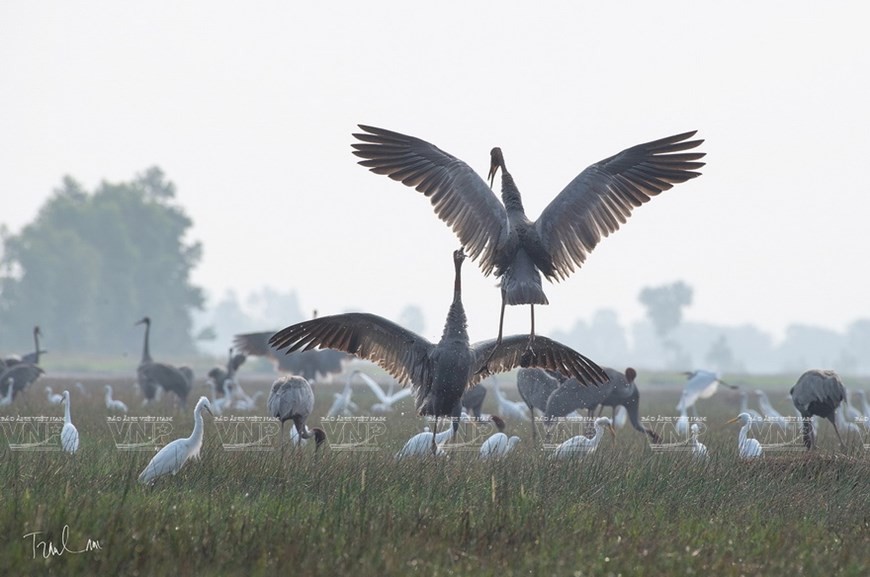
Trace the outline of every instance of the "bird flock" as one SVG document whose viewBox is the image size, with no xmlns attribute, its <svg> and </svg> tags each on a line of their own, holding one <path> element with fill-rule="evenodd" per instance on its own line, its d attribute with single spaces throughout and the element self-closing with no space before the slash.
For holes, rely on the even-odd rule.
<svg viewBox="0 0 870 577">
<path fill-rule="evenodd" d="M 699 176 L 705 153 L 698 150 L 703 142 L 690 131 L 632 146 L 585 168 L 552 199 L 535 221 L 526 216 L 520 192 L 500 147 L 492 148 L 487 180 L 476 173 L 468 164 L 420 138 L 361 124 L 351 149 L 361 166 L 416 190 L 429 200 L 436 216 L 454 232 L 461 246 L 453 254 L 453 289 L 441 337 L 436 343 L 377 314 L 358 312 L 320 316 L 276 330 L 236 335 L 225 366 L 214 367 L 206 375 L 211 397 L 201 396 L 193 409 L 194 427 L 190 436 L 172 441 L 158 451 L 138 477 L 148 486 L 200 456 L 204 435 L 203 412 L 219 416 L 228 411 L 261 411 L 280 422 L 280 446 L 302 447 L 313 438 L 317 453 L 327 441 L 325 429 L 307 426 L 316 402 L 311 383 L 320 377 L 341 373 L 350 358 L 372 361 L 392 378 L 386 389 L 362 370 L 351 371 L 325 414 L 326 419 L 346 417 L 360 412 L 353 398 L 353 380 L 359 378 L 376 400 L 369 413 L 388 417 L 405 397 L 412 396 L 417 414 L 432 419 L 428 427 L 411 437 L 395 455 L 395 460 L 445 457 L 462 424 L 491 425 L 497 430 L 480 442 L 479 459 L 490 461 L 508 457 L 522 440 L 506 433 L 507 423 L 530 423 L 533 445 L 540 433 L 552 459 L 583 458 L 596 453 L 605 435 L 628 423 L 654 445 L 665 443 L 661 433 L 642 421 L 636 369 L 603 367 L 570 347 L 535 332 L 535 306 L 550 305 L 542 281 L 563 282 L 581 267 L 599 242 L 625 225 L 635 210 L 659 194 Z M 792 419 L 777 412 L 764 390 L 754 390 L 760 411 L 749 408 L 750 392 L 725 381 L 715 371 L 687 371 L 672 426 L 679 442 L 696 460 L 707 460 L 710 453 L 700 439 L 698 401 L 713 398 L 720 386 L 739 391 L 739 413 L 729 422 L 740 423 L 736 446 L 741 459 L 754 460 L 764 456 L 763 442 L 752 436 L 773 425 L 787 435 Z M 848 393 L 835 371 L 810 370 L 802 375 L 790 392 L 803 444 L 810 450 L 816 446 L 817 418 L 829 420 L 841 445 L 846 447 L 841 434 L 868 422 L 857 408 L 848 404 Z M 152 320 L 147 315 L 134 324 L 144 326 L 142 353 L 135 377 L 145 407 L 152 407 L 168 394 L 182 411 L 195 385 L 192 369 L 153 360 L 150 347 Z M 495 338 L 470 343 L 462 294 L 462 265 L 467 258 L 475 261 L 484 275 L 498 278 L 500 313 Z M 39 325 L 33 328 L 34 352 L 0 359 L 0 406 L 6 407 L 42 375 Z M 269 357 L 284 375 L 273 382 L 263 411 L 259 406 L 260 391 L 249 397 L 237 376 L 248 355 Z M 73 424 L 69 389 L 59 394 L 45 387 L 48 404 L 63 406 L 62 451 L 75 455 L 79 449 L 79 432 Z M 506 306 L 529 305 L 530 326 L 527 334 L 503 335 Z M 557 443 L 552 438 L 559 422 L 578 418 L 587 425 L 583 431 Z M 515 370 L 519 401 L 510 400 L 494 375 Z M 107 384 L 104 403 L 108 414 L 126 414 L 129 409 Z M 494 394 L 498 414 L 486 415 L 481 410 L 488 390 Z M 866 416 L 870 414 L 865 392 L 857 391 Z M 493 189 L 497 174 L 501 175 L 500 198 Z M 293 422 L 289 436 L 284 433 L 285 421 Z M 610 417 L 601 415 L 605 407 L 613 409 Z"/>
</svg>

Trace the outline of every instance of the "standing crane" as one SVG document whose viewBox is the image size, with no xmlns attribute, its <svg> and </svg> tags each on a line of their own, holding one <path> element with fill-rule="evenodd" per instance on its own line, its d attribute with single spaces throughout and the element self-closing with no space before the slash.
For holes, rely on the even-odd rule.
<svg viewBox="0 0 870 577">
<path fill-rule="evenodd" d="M 519 394 L 528 407 L 531 415 L 532 433 L 533 443 L 536 438 L 535 413 L 536 409 L 542 412 L 546 410 L 549 397 L 566 379 L 561 373 L 532 368 L 522 368 L 517 371 L 516 383 Z"/>
<path fill-rule="evenodd" d="M 574 375 L 583 383 L 594 384 L 606 381 L 607 374 L 592 361 L 566 346 L 544 337 L 537 338 L 529 345 L 528 335 L 516 335 L 504 339 L 501 348 L 494 339 L 471 344 L 468 337 L 466 316 L 461 298 L 461 268 L 465 255 L 461 249 L 453 252 L 454 272 L 454 297 L 449 309 L 441 341 L 433 343 L 413 332 L 377 315 L 365 313 L 348 313 L 322 317 L 289 326 L 274 335 L 269 342 L 278 349 L 290 352 L 318 347 L 338 349 L 376 363 L 402 384 L 412 383 L 418 414 L 436 417 L 432 437 L 433 452 L 437 450 L 436 439 L 438 418 L 454 415 L 459 408 L 462 394 L 470 387 L 494 373 L 507 371 L 519 366 L 538 366 Z"/>
<path fill-rule="evenodd" d="M 20 363 L 39 365 L 40 355 L 48 352 L 48 351 L 40 349 L 39 342 L 39 338 L 42 334 L 40 328 L 37 324 L 33 329 L 34 351 L 21 356 L 15 355 L 8 357 L 2 361 L 6 368 L 8 368 Z"/>
<path fill-rule="evenodd" d="M 164 363 L 155 362 L 150 355 L 150 336 L 151 320 L 147 315 L 135 324 L 145 324 L 145 329 L 142 358 L 137 369 L 137 380 L 147 403 L 154 399 L 158 386 L 177 395 L 183 406 L 186 404 L 187 397 L 192 387 L 193 375 L 189 368 L 184 367 L 180 369 Z"/>
<path fill-rule="evenodd" d="M 542 288 L 541 272 L 552 282 L 565 279 L 584 263 L 588 255 L 600 241 L 625 223 L 633 210 L 665 190 L 700 175 L 702 152 L 682 152 L 698 147 L 704 140 L 688 140 L 696 134 L 692 131 L 634 146 L 589 166 L 575 178 L 555 197 L 534 222 L 526 216 L 519 191 L 506 167 L 501 148 L 492 148 L 488 184 L 463 161 L 421 139 L 376 127 L 358 125 L 363 132 L 352 135 L 360 142 L 352 145 L 354 155 L 363 159 L 358 163 L 375 173 L 385 175 L 419 191 L 429 198 L 438 217 L 453 229 L 472 259 L 477 260 L 485 275 L 495 274 L 500 280 L 501 310 L 497 344 L 501 343 L 505 305 L 531 305 L 530 341 L 534 339 L 534 304 L 549 304 Z M 498 169 L 502 172 L 502 203 L 491 190 Z"/>
<path fill-rule="evenodd" d="M 815 445 L 815 431 L 810 421 L 811 417 L 816 415 L 829 420 L 833 426 L 841 447 L 846 448 L 836 424 L 836 410 L 846 398 L 846 391 L 837 373 L 831 370 L 813 370 L 804 372 L 790 391 L 793 403 L 803 419 L 802 430 L 804 445 L 811 450 Z"/>
<path fill-rule="evenodd" d="M 314 394 L 308 381 L 302 377 L 294 376 L 285 376 L 274 381 L 267 403 L 267 407 L 270 415 L 280 420 L 281 428 L 281 441 L 282 453 L 285 442 L 283 431 L 285 421 L 289 420 L 293 421 L 294 427 L 299 438 L 305 440 L 315 437 L 315 452 L 326 439 L 325 432 L 319 428 L 308 429 L 306 422 L 314 408 Z"/>
</svg>

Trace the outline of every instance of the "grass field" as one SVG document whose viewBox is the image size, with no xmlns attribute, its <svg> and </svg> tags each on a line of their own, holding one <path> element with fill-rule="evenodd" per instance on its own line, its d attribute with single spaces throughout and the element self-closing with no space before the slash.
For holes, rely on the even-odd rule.
<svg viewBox="0 0 870 577">
<path fill-rule="evenodd" d="M 22 401 L 0 410 L 0 416 L 62 416 L 62 407 L 49 406 L 42 391 L 45 385 L 71 390 L 73 419 L 81 434 L 81 448 L 75 458 L 60 452 L 11 451 L 4 441 L 0 463 L 0 575 L 450 575 L 557 575 L 580 576 L 633 575 L 867 575 L 870 560 L 870 453 L 854 438 L 847 453 L 838 450 L 829 423 L 820 423 L 821 450 L 809 456 L 802 452 L 769 453 L 758 463 L 737 460 L 737 426 L 723 423 L 736 414 L 736 399 L 727 392 L 698 404 L 709 420 L 702 439 L 712 454 L 707 463 L 694 463 L 686 453 L 653 453 L 644 436 L 626 427 L 613 439 L 606 437 L 597 452 L 581 460 L 557 462 L 532 445 L 528 424 L 508 423 L 508 433 L 523 437 L 517 451 L 502 462 L 478 462 L 476 452 L 451 451 L 447 459 L 394 462 L 393 455 L 422 425 L 407 398 L 385 422 L 374 451 L 340 451 L 328 446 L 316 455 L 310 445 L 304 451 L 225 451 L 226 430 L 207 414 L 202 459 L 147 489 L 135 481 L 153 453 L 119 450 L 102 401 L 102 379 L 83 379 L 90 396 L 84 398 L 70 382 L 43 377 Z M 168 401 L 143 409 L 130 380 L 115 383 L 116 397 L 130 404 L 132 416 L 172 416 L 172 438 L 190 435 L 192 411 L 177 412 Z M 674 415 L 678 392 L 650 391 L 641 385 L 642 415 Z M 89 540 L 99 541 L 100 550 L 44 556 L 37 542 L 50 542 L 62 550 L 63 527 L 68 526 L 67 549 L 80 551 Z M 319 386 L 314 425 L 329 406 L 336 386 Z M 781 412 L 790 416 L 785 387 L 771 399 Z M 375 398 L 357 387 L 353 400 L 367 408 Z M 245 385 L 249 393 L 269 386 L 263 381 Z M 484 409 L 494 413 L 496 403 L 490 394 Z"/>
</svg>

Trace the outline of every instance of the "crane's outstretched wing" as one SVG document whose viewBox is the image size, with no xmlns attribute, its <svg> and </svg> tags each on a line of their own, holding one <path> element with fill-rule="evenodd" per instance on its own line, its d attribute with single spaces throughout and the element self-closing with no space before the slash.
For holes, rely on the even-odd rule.
<svg viewBox="0 0 870 577">
<path fill-rule="evenodd" d="M 546 337 L 536 335 L 530 344 L 529 335 L 514 335 L 504 338 L 496 349 L 496 339 L 476 343 L 472 346 L 475 356 L 474 374 L 468 385 L 474 385 L 490 375 L 509 371 L 517 367 L 536 367 L 555 371 L 572 376 L 585 385 L 600 384 L 608 382 L 608 375 L 596 363 L 570 348 Z"/>
<path fill-rule="evenodd" d="M 276 356 L 269 344 L 269 339 L 274 333 L 274 331 L 240 334 L 234 336 L 234 346 L 248 355 L 255 356 Z"/>
<path fill-rule="evenodd" d="M 242 353 L 237 353 L 231 357 L 228 364 L 228 369 L 230 369 L 230 372 L 235 373 L 238 369 L 246 360 L 246 355 Z"/>
<path fill-rule="evenodd" d="M 463 161 L 418 138 L 370 126 L 358 125 L 365 132 L 352 135 L 363 143 L 353 143 L 353 154 L 364 159 L 358 163 L 376 174 L 383 174 L 421 192 L 429 198 L 437 216 L 452 228 L 470 257 L 477 261 L 486 276 L 494 271 L 496 251 L 507 231 L 507 215 L 503 206 L 484 180 Z"/>
<path fill-rule="evenodd" d="M 4 393 L 7 392 L 9 379 L 12 379 L 12 385 L 16 393 L 22 390 L 28 385 L 37 379 L 40 375 L 44 374 L 44 370 L 39 367 L 39 366 L 27 363 L 17 363 L 8 368 L 0 374 L 0 384 L 3 388 Z"/>
<path fill-rule="evenodd" d="M 684 182 L 701 174 L 695 171 L 706 163 L 696 161 L 706 156 L 701 152 L 679 153 L 699 146 L 704 140 L 689 140 L 697 131 L 693 131 L 634 146 L 588 167 L 575 178 L 545 209 L 534 224 L 551 259 L 556 278 L 564 279 L 583 264 L 587 256 L 602 239 L 615 231 L 627 221 L 633 209 L 647 202 L 654 196 L 678 183 Z"/>
<path fill-rule="evenodd" d="M 336 349 L 376 363 L 404 385 L 411 382 L 421 384 L 427 382 L 430 367 L 429 354 L 434 347 L 428 340 L 382 317 L 367 313 L 348 313 L 317 318 L 289 326 L 270 337 L 269 344 L 279 350 L 286 349 L 288 353 L 296 351 L 307 351 L 318 347 Z"/>
</svg>

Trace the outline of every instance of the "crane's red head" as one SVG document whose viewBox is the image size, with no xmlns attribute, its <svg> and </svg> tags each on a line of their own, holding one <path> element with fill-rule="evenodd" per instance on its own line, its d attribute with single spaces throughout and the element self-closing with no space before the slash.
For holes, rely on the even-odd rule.
<svg viewBox="0 0 870 577">
<path fill-rule="evenodd" d="M 311 433 L 313 433 L 315 441 L 315 453 L 319 449 L 322 444 L 326 441 L 327 437 L 325 432 L 323 429 L 315 427 L 311 429 Z"/>
<path fill-rule="evenodd" d="M 636 370 L 630 367 L 625 369 L 625 375 L 627 382 L 632 383 L 633 383 L 637 375 Z"/>
<path fill-rule="evenodd" d="M 493 415 L 492 414 L 491 419 L 496 426 L 499 432 L 503 432 L 505 428 L 505 423 L 502 418 L 497 415 Z"/>
</svg>

